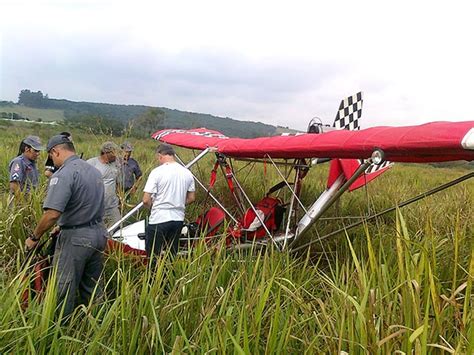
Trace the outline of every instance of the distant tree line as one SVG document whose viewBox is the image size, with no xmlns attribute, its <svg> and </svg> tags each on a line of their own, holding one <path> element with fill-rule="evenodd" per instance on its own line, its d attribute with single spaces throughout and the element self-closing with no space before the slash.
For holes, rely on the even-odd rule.
<svg viewBox="0 0 474 355">
<path fill-rule="evenodd" d="M 102 117 L 97 115 L 83 115 L 73 118 L 66 118 L 66 122 L 68 126 L 73 127 L 79 128 L 84 130 L 89 131 L 95 134 L 101 134 L 115 136 L 122 136 L 124 129 L 124 124 L 119 121 L 107 118 Z"/>
<path fill-rule="evenodd" d="M 48 94 L 44 95 L 41 91 L 33 92 L 28 89 L 25 89 L 20 92 L 18 100 L 18 104 L 30 107 L 39 108 L 47 108 L 48 104 L 48 98 L 49 100 Z"/>
<path fill-rule="evenodd" d="M 13 112 L 0 112 L 0 117 L 1 119 L 14 120 L 30 121 L 35 122 L 43 122 L 43 119 L 41 118 L 37 118 L 33 120 L 27 117 L 25 117 L 20 114 Z"/>
<path fill-rule="evenodd" d="M 277 127 L 259 122 L 240 121 L 229 118 L 218 117 L 207 114 L 181 111 L 162 107 L 154 107 L 139 105 L 121 105 L 101 103 L 77 102 L 60 99 L 53 99 L 39 91 L 34 92 L 28 89 L 20 91 L 18 104 L 30 107 L 62 110 L 66 119 L 69 123 L 76 123 L 83 126 L 94 125 L 89 127 L 92 130 L 103 130 L 103 124 L 110 125 L 109 131 L 117 133 L 128 129 L 133 135 L 149 137 L 150 134 L 165 127 L 170 128 L 180 128 L 185 129 L 201 127 L 219 131 L 228 136 L 235 136 L 245 138 L 274 135 Z M 97 125 L 98 119 L 101 123 Z"/>
<path fill-rule="evenodd" d="M 161 129 L 164 117 L 164 112 L 158 109 L 151 108 L 126 124 L 118 120 L 100 116 L 88 114 L 74 117 L 66 117 L 66 122 L 69 126 L 84 129 L 96 134 L 102 134 L 116 136 L 120 136 L 127 133 L 127 135 L 139 138 L 148 138 L 157 130 Z"/>
<path fill-rule="evenodd" d="M 24 117 L 21 115 L 17 113 L 11 112 L 0 112 L 0 118 L 4 119 L 17 120 L 29 120 L 29 119 Z"/>
</svg>

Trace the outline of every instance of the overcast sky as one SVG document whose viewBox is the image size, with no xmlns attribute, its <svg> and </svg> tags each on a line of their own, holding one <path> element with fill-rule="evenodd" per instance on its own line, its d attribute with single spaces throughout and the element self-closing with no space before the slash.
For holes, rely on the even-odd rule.
<svg viewBox="0 0 474 355">
<path fill-rule="evenodd" d="M 20 89 L 40 90 L 53 98 L 65 98 L 70 100 L 158 106 L 305 129 L 310 119 L 316 115 L 331 124 L 341 99 L 358 91 L 364 91 L 364 109 L 361 123 L 363 127 L 378 125 L 408 125 L 437 120 L 474 120 L 474 6 L 467 1 L 343 1 L 224 1 L 182 1 L 178 0 L 158 1 L 63 1 L 0 1 L 0 99 L 17 101 Z"/>
</svg>

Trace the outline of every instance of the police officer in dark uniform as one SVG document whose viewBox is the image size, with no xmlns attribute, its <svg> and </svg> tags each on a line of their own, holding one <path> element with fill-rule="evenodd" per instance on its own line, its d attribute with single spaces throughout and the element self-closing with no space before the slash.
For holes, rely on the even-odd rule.
<svg viewBox="0 0 474 355">
<path fill-rule="evenodd" d="M 142 172 L 138 163 L 131 155 L 133 150 L 133 146 L 128 142 L 124 142 L 121 146 L 123 152 L 122 169 L 121 169 L 119 185 L 123 191 L 127 203 L 130 199 L 130 195 L 135 193 L 136 189 L 138 183 L 142 177 Z"/>
<path fill-rule="evenodd" d="M 9 166 L 9 172 L 10 176 L 9 179 L 11 200 L 13 196 L 19 196 L 20 192 L 28 193 L 32 188 L 36 188 L 38 186 L 39 176 L 36 165 L 36 161 L 40 153 L 44 148 L 39 137 L 35 136 L 28 136 L 21 142 L 20 147 L 19 155 L 10 161 Z"/>
<path fill-rule="evenodd" d="M 89 164 L 82 160 L 76 155 L 73 143 L 66 136 L 58 135 L 51 138 L 47 145 L 47 150 L 55 165 L 59 168 L 50 179 L 46 199 L 43 205 L 44 212 L 33 233 L 26 241 L 27 250 L 35 247 L 43 234 L 56 223 L 60 228 L 60 233 L 56 245 L 53 262 L 57 267 L 58 295 L 58 302 L 64 302 L 64 316 L 69 315 L 74 309 L 77 303 L 87 303 L 94 291 L 103 268 L 103 253 L 106 243 L 106 230 L 102 222 L 104 211 L 104 186 L 100 172 Z M 95 294 L 101 293 L 99 288 Z"/>
</svg>

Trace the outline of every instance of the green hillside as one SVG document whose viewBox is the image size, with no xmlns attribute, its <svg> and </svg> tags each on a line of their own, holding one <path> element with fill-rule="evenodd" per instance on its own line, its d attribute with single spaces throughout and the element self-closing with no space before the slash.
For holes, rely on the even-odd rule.
<svg viewBox="0 0 474 355">
<path fill-rule="evenodd" d="M 276 127 L 258 122 L 240 121 L 229 118 L 219 117 L 207 114 L 181 111 L 162 107 L 156 107 L 165 113 L 163 127 L 186 128 L 205 127 L 211 129 L 218 130 L 227 135 L 231 136 L 250 137 L 265 136 L 274 134 Z M 86 115 L 97 115 L 109 119 L 117 119 L 124 123 L 134 119 L 143 114 L 148 110 L 155 107 L 136 105 L 122 105 L 101 103 L 77 102 L 67 100 L 47 99 L 48 108 L 63 110 L 66 119 L 73 120 L 78 117 Z"/>
<path fill-rule="evenodd" d="M 87 120 L 93 121 L 99 118 L 105 122 L 119 124 L 124 127 L 128 122 L 146 114 L 150 109 L 157 109 L 163 113 L 161 125 L 153 128 L 157 130 L 161 128 L 189 128 L 204 127 L 219 131 L 229 136 L 236 136 L 247 138 L 272 135 L 276 134 L 276 126 L 265 124 L 259 122 L 241 121 L 226 117 L 219 117 L 208 114 L 182 111 L 163 107 L 155 107 L 140 105 L 124 105 L 103 103 L 83 102 L 49 98 L 40 91 L 32 92 L 26 89 L 20 92 L 18 104 L 4 101 L 0 103 L 0 112 L 7 109 L 11 112 L 19 113 L 32 120 L 40 119 L 45 120 L 65 120 L 71 123 Z"/>
<path fill-rule="evenodd" d="M 30 107 L 25 106 L 16 104 L 9 103 L 7 104 L 0 104 L 0 118 L 12 118 L 12 114 L 16 114 L 23 118 L 26 118 L 32 121 L 57 121 L 55 122 L 63 121 L 65 118 L 63 110 L 57 109 L 45 109 Z"/>
</svg>

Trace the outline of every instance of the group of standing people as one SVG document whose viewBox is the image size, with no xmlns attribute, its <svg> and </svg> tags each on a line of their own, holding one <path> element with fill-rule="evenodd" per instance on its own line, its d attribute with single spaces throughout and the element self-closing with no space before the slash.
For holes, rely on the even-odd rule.
<svg viewBox="0 0 474 355">
<path fill-rule="evenodd" d="M 107 231 L 104 222 L 110 225 L 120 219 L 119 202 L 116 190 L 118 186 L 129 192 L 135 192 L 137 183 L 143 175 L 138 164 L 131 156 L 134 147 L 128 142 L 122 143 L 123 161 L 119 165 L 118 156 L 120 149 L 114 142 L 105 142 L 101 147 L 100 156 L 84 161 L 77 155 L 71 135 L 63 133 L 50 138 L 46 147 L 48 155 L 45 172 L 49 179 L 47 193 L 43 206 L 44 211 L 33 232 L 25 241 L 26 249 L 33 249 L 47 231 L 55 226 L 59 231 L 54 253 L 53 264 L 57 265 L 58 300 L 64 304 L 64 315 L 70 315 L 76 304 L 87 302 L 93 293 L 103 268 L 103 254 L 106 244 Z M 169 145 L 161 144 L 156 151 L 156 157 L 160 165 L 152 170 L 145 185 L 143 196 L 144 206 L 150 209 L 150 217 L 146 232 L 146 251 L 149 256 L 159 255 L 167 245 L 173 254 L 177 252 L 179 235 L 184 219 L 185 205 L 195 200 L 195 188 L 193 175 L 187 169 L 176 162 L 174 149 Z M 38 186 L 39 175 L 36 163 L 41 151 L 45 149 L 38 136 L 29 136 L 22 141 L 19 155 L 9 163 L 11 196 L 18 196 L 22 191 L 26 193 Z"/>
<path fill-rule="evenodd" d="M 106 190 L 105 213 L 106 224 L 112 224 L 120 219 L 118 188 L 122 192 L 126 202 L 130 202 L 130 195 L 136 192 L 136 187 L 142 176 L 142 172 L 137 161 L 131 157 L 133 146 L 128 142 L 124 142 L 120 148 L 113 142 L 106 142 L 101 146 L 100 155 L 86 161 L 95 167 L 101 172 Z M 20 144 L 18 155 L 9 163 L 10 182 L 10 199 L 14 198 L 19 199 L 18 194 L 23 193 L 28 194 L 31 189 L 37 187 L 39 183 L 39 172 L 36 163 L 41 151 L 44 150 L 39 137 L 35 136 L 27 136 Z M 44 174 L 48 179 L 58 170 L 49 153 L 45 165 Z M 61 132 L 60 135 L 65 137 L 73 142 L 72 135 L 68 132 Z M 122 151 L 122 157 L 119 156 Z M 82 153 L 80 156 L 82 160 Z"/>
</svg>

